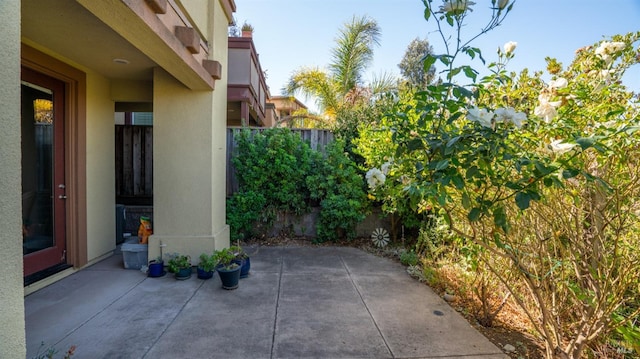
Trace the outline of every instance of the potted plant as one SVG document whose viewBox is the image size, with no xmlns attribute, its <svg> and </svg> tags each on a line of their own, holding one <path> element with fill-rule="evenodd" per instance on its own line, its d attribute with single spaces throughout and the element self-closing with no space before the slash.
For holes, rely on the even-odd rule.
<svg viewBox="0 0 640 359">
<path fill-rule="evenodd" d="M 229 249 L 234 253 L 235 257 L 234 261 L 241 265 L 240 278 L 245 278 L 249 275 L 250 267 L 250 258 L 248 254 L 239 246 L 233 246 Z"/>
<path fill-rule="evenodd" d="M 242 33 L 242 37 L 252 37 L 252 34 L 254 30 L 253 26 L 245 21 L 242 26 L 241 29 Z"/>
<path fill-rule="evenodd" d="M 230 290 L 238 288 L 241 266 L 239 263 L 234 262 L 235 256 L 234 252 L 230 248 L 226 248 L 215 251 L 213 257 L 215 258 L 216 268 L 222 283 L 222 288 L 225 289 Z"/>
<path fill-rule="evenodd" d="M 210 279 L 213 275 L 214 270 L 215 272 L 216 261 L 213 255 L 207 255 L 206 253 L 202 253 L 199 257 L 200 261 L 197 267 L 197 277 L 200 279 Z"/>
<path fill-rule="evenodd" d="M 158 256 L 156 259 L 149 261 L 148 266 L 148 276 L 151 277 L 161 277 L 165 275 L 167 271 L 164 271 L 164 262 L 161 256 Z"/>
<path fill-rule="evenodd" d="M 181 255 L 176 253 L 171 256 L 168 262 L 168 267 L 170 272 L 174 273 L 176 280 L 185 280 L 191 277 L 192 271 L 192 267 L 189 255 Z"/>
</svg>

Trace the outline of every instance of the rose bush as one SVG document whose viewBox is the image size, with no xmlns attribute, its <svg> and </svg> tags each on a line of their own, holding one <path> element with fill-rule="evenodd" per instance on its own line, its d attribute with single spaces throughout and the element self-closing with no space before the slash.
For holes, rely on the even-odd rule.
<svg viewBox="0 0 640 359">
<path fill-rule="evenodd" d="M 471 47 L 471 42 L 460 38 L 460 29 L 472 10 L 473 2 L 449 0 L 437 7 L 429 0 L 424 0 L 426 21 L 435 21 L 447 53 L 425 58 L 425 69 L 436 63 L 445 67 L 441 81 L 412 94 L 402 94 L 392 110 L 378 122 L 362 126 L 355 148 L 371 169 L 368 178 L 371 197 L 383 202 L 383 209 L 391 213 L 418 214 L 431 211 L 441 215 L 452 231 L 482 248 L 480 259 L 496 278 L 504 284 L 528 316 L 534 329 L 545 342 L 548 357 L 579 358 L 590 343 L 601 342 L 610 335 L 629 350 L 638 350 L 638 331 L 640 282 L 633 273 L 640 271 L 640 208 L 635 200 L 640 194 L 639 140 L 638 133 L 640 106 L 638 98 L 619 81 L 626 70 L 638 62 L 640 33 L 616 36 L 579 50 L 573 63 L 565 70 L 556 60 L 548 59 L 548 73 L 507 73 L 506 66 L 515 53 L 516 43 L 510 42 L 498 51 L 498 61 L 487 66 L 491 74 L 478 79 L 479 73 L 469 65 L 455 66 L 460 55 L 483 59 L 480 49 Z M 478 36 L 499 26 L 514 4 L 507 1 L 492 1 L 492 18 Z M 453 36 L 445 35 L 446 23 L 452 30 Z M 381 170 L 382 164 L 388 164 L 386 174 Z"/>
</svg>

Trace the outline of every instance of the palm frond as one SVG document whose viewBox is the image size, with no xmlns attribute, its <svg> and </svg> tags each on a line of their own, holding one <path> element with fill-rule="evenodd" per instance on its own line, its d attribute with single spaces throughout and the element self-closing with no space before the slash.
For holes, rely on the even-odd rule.
<svg viewBox="0 0 640 359">
<path fill-rule="evenodd" d="M 308 98 L 316 98 L 316 103 L 320 110 L 330 113 L 335 111 L 339 103 L 336 90 L 332 80 L 326 72 L 316 68 L 302 68 L 293 73 L 288 83 L 283 90 L 286 94 L 291 95 L 298 93 L 303 95 Z"/>
<path fill-rule="evenodd" d="M 362 83 L 362 75 L 364 71 L 371 62 L 373 58 L 373 49 L 374 45 L 379 45 L 379 40 L 381 33 L 380 28 L 375 20 L 365 16 L 359 17 L 354 16 L 350 23 L 348 23 L 340 30 L 338 38 L 336 40 L 336 45 L 332 50 L 332 62 L 329 66 L 334 80 L 337 84 L 340 94 L 344 95 L 353 88 Z"/>
<path fill-rule="evenodd" d="M 369 83 L 369 86 L 373 95 L 382 94 L 392 92 L 396 92 L 398 85 L 398 79 L 392 74 L 388 72 L 384 72 L 373 76 Z"/>
</svg>

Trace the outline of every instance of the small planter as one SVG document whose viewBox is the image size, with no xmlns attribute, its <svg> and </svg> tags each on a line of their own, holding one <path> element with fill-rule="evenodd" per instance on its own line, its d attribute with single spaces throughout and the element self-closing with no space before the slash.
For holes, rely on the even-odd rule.
<svg viewBox="0 0 640 359">
<path fill-rule="evenodd" d="M 201 268 L 197 268 L 197 278 L 205 280 L 212 278 L 213 274 L 214 271 L 205 271 L 205 270 Z"/>
<path fill-rule="evenodd" d="M 250 270 L 250 259 L 251 258 L 247 257 L 241 260 L 237 259 L 233 261 L 241 266 L 240 277 L 242 279 L 248 277 Z"/>
<path fill-rule="evenodd" d="M 238 288 L 239 284 L 241 266 L 237 265 L 230 269 L 229 266 L 218 266 L 217 269 L 220 279 L 222 283 L 222 288 L 228 290 L 232 290 Z"/>
<path fill-rule="evenodd" d="M 191 277 L 192 271 L 192 266 L 190 256 L 186 255 L 182 255 L 175 253 L 170 255 L 170 258 L 168 262 L 168 267 L 170 272 L 174 273 L 176 280 L 185 280 Z"/>
<path fill-rule="evenodd" d="M 192 274 L 192 268 L 190 267 L 186 267 L 188 268 L 180 268 L 175 274 L 175 278 L 178 280 L 185 280 L 190 278 Z"/>
<path fill-rule="evenodd" d="M 149 262 L 148 267 L 148 276 L 151 277 L 161 277 L 163 276 L 167 273 L 164 269 L 164 261 L 159 261 L 153 260 Z"/>
</svg>

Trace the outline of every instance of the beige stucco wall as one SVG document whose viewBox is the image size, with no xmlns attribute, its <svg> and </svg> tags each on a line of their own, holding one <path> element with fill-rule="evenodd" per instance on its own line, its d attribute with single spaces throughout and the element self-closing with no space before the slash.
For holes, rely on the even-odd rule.
<svg viewBox="0 0 640 359">
<path fill-rule="evenodd" d="M 156 68 L 154 74 L 154 233 L 149 242 L 149 258 L 153 259 L 160 254 L 160 242 L 164 245 L 163 254 L 177 252 L 190 255 L 196 263 L 200 253 L 208 253 L 229 245 L 229 233 L 225 218 L 226 121 L 227 19 L 218 1 L 209 0 L 213 11 L 211 16 L 210 53 L 211 58 L 220 62 L 223 68 L 223 79 L 216 81 L 215 91 L 192 91 L 162 69 Z"/>
<path fill-rule="evenodd" d="M 208 36 L 208 24 L 209 4 L 209 0 L 184 0 L 180 1 L 177 1 L 186 11 L 193 22 L 195 26 L 204 36 Z M 204 40 L 208 40 L 208 38 Z"/>
<path fill-rule="evenodd" d="M 0 148 L 0 183 L 3 189 L 0 198 L 0 304 L 0 322 L 4 326 L 0 332 L 0 358 L 26 358 L 23 286 L 22 277 L 21 214 L 20 122 L 20 1 L 0 1 L 0 65 L 0 102 L 2 106 L 0 113 Z"/>
<path fill-rule="evenodd" d="M 214 11 L 211 13 L 213 29 L 213 47 L 210 51 L 212 58 L 218 61 L 222 64 L 222 78 L 216 81 L 216 89 L 214 93 L 214 105 L 212 115 L 212 121 L 211 136 L 214 144 L 212 160 L 212 168 L 214 176 L 212 195 L 212 202 L 217 204 L 213 209 L 213 224 L 214 228 L 224 228 L 226 238 L 222 238 L 222 242 L 228 242 L 228 227 L 226 224 L 226 132 L 227 86 L 228 76 L 226 76 L 229 63 L 228 56 L 228 35 L 227 31 L 229 22 L 218 0 L 209 0 L 215 4 Z"/>
<path fill-rule="evenodd" d="M 86 154 L 87 202 L 87 257 L 89 262 L 114 250 L 115 246 L 115 144 L 114 103 L 111 97 L 111 85 L 109 80 L 91 70 L 85 69 L 87 88 Z"/>
</svg>

